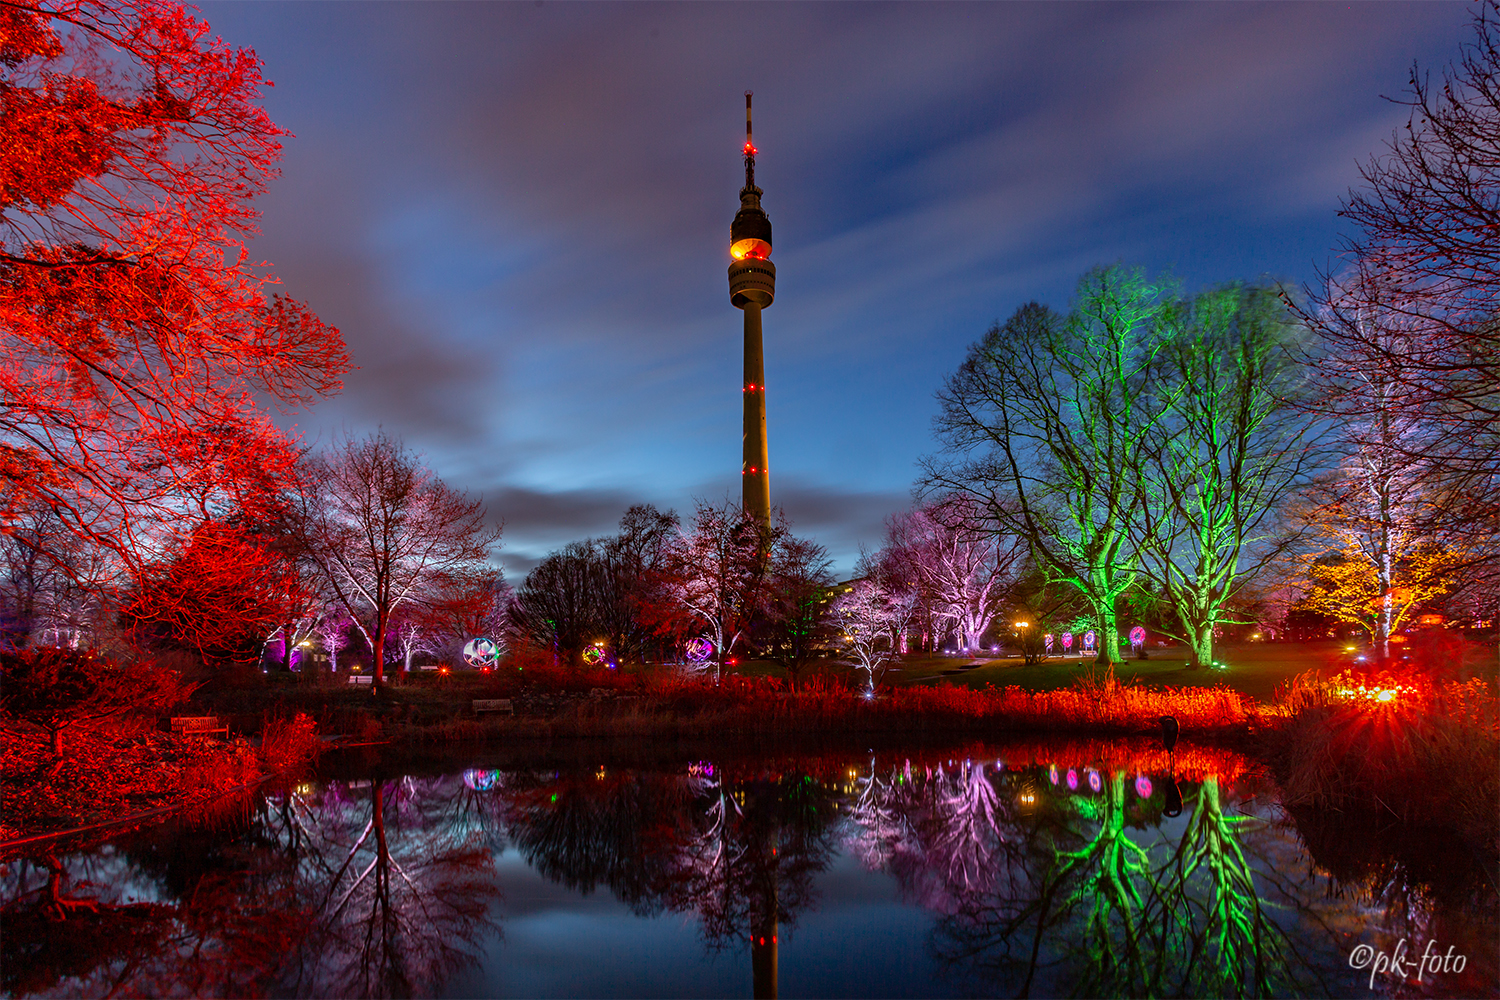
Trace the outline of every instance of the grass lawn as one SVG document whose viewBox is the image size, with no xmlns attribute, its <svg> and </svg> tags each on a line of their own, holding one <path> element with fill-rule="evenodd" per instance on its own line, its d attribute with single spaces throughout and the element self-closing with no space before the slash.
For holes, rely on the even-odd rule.
<svg viewBox="0 0 1500 1000">
<path fill-rule="evenodd" d="M 1176 646 L 1150 651 L 1150 660 L 1128 660 L 1115 673 L 1122 682 L 1138 682 L 1147 687 L 1228 685 L 1263 702 L 1270 702 L 1278 685 L 1306 670 L 1325 665 L 1344 650 L 1344 641 L 1330 641 L 1318 643 L 1251 643 L 1218 647 L 1216 657 L 1229 666 L 1223 670 L 1188 670 L 1186 647 Z M 1052 690 L 1071 686 L 1092 667 L 1092 658 L 1054 658 L 1035 665 L 1026 666 L 1020 658 L 973 659 L 943 656 L 905 658 L 884 676 L 882 684 L 896 686 L 923 683 L 946 683 L 974 688 L 1016 686 L 1034 690 Z M 782 669 L 772 664 L 755 661 L 738 664 L 736 672 L 749 676 L 786 676 Z M 852 683 L 863 677 L 852 669 L 809 666 L 804 678 L 820 673 L 843 676 Z"/>
<path fill-rule="evenodd" d="M 1152 687 L 1227 685 L 1264 703 L 1271 700 L 1278 686 L 1303 671 L 1325 665 L 1343 651 L 1345 643 L 1332 641 L 1320 643 L 1250 643 L 1217 647 L 1216 658 L 1227 665 L 1227 670 L 1187 670 L 1187 650 L 1179 645 L 1151 651 L 1149 660 L 1128 660 L 1115 670 L 1119 681 Z M 1019 659 L 994 659 L 961 673 L 944 676 L 940 673 L 974 661 L 951 658 L 925 659 L 902 664 L 904 669 L 888 678 L 895 683 L 931 683 L 936 676 L 945 682 L 973 687 L 1014 685 L 1033 690 L 1049 690 L 1068 687 L 1093 667 L 1091 658 L 1054 658 L 1035 665 L 1026 665 Z"/>
<path fill-rule="evenodd" d="M 1128 660 L 1115 671 L 1121 682 L 1137 682 L 1147 687 L 1227 685 L 1264 703 L 1272 700 L 1277 687 L 1303 671 L 1321 667 L 1350 665 L 1347 650 L 1356 643 L 1347 639 L 1317 642 L 1226 644 L 1216 647 L 1216 658 L 1228 667 L 1221 670 L 1188 670 L 1186 647 L 1176 646 L 1151 651 L 1149 661 Z M 900 684 L 945 682 L 976 688 L 1013 685 L 1033 690 L 1051 690 L 1070 686 L 1090 668 L 1091 660 L 1081 658 L 1051 659 L 1030 667 L 1017 658 L 979 660 L 979 665 L 958 673 L 946 673 L 977 661 L 953 657 L 931 657 L 903 662 L 901 671 L 887 674 L 887 683 Z M 1463 658 L 1467 674 L 1495 677 L 1494 647 L 1471 643 Z"/>
</svg>

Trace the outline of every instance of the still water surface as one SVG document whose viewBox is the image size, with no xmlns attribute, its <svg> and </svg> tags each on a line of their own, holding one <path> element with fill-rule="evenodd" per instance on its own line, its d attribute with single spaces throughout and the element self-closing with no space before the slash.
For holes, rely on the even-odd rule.
<svg viewBox="0 0 1500 1000">
<path fill-rule="evenodd" d="M 1499 928 L 1492 862 L 1409 830 L 1281 806 L 1271 781 L 1239 754 L 1181 745 L 1170 757 L 1151 743 L 1034 742 L 883 751 L 772 753 L 653 752 L 617 744 L 405 764 L 373 756 L 328 760 L 317 779 L 259 796 L 245 813 L 139 831 L 88 850 L 11 862 L 0 875 L 4 988 L 9 995 L 636 996 L 1496 995 Z"/>
</svg>

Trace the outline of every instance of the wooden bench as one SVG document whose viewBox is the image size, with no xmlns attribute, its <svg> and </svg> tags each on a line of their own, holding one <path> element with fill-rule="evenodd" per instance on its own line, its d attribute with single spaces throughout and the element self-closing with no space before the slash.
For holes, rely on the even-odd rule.
<svg viewBox="0 0 1500 1000">
<path fill-rule="evenodd" d="M 205 735 L 217 733 L 223 733 L 227 738 L 228 730 L 226 722 L 214 716 L 202 717 L 173 717 L 170 721 L 172 732 L 176 734 L 189 735 Z"/>
<path fill-rule="evenodd" d="M 373 683 L 373 676 L 369 675 L 351 675 L 348 679 L 348 683 L 354 685 L 369 685 Z"/>
<path fill-rule="evenodd" d="M 475 699 L 472 703 L 474 712 L 478 714 L 486 712 L 499 712 L 514 715 L 513 703 L 511 699 Z"/>
</svg>

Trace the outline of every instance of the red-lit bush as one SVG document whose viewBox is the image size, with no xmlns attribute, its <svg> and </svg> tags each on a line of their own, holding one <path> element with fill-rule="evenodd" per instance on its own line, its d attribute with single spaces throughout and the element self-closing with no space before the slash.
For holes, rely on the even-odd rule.
<svg viewBox="0 0 1500 1000">
<path fill-rule="evenodd" d="M 132 717 L 153 717 L 184 701 L 197 686 L 182 681 L 174 672 L 149 664 L 122 666 L 92 653 L 45 648 L 0 654 L 0 714 L 48 731 L 55 756 L 63 756 L 65 731 Z"/>
</svg>

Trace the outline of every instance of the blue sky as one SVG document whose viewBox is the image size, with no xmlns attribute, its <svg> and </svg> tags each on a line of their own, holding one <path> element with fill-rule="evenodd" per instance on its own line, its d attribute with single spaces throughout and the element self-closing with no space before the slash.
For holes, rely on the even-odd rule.
<svg viewBox="0 0 1500 1000">
<path fill-rule="evenodd" d="M 513 583 L 546 552 L 574 538 L 609 533 L 630 502 L 677 508 L 739 494 L 741 325 L 727 295 L 728 225 L 739 203 L 744 89 L 755 90 L 758 183 L 774 227 L 779 294 L 764 318 L 773 503 L 784 505 L 796 529 L 827 544 L 841 573 L 882 540 L 884 518 L 909 504 L 916 460 L 932 450 L 933 394 L 988 325 L 1033 298 L 1062 307 L 1081 272 L 1115 261 L 1173 274 L 1189 289 L 1242 278 L 1310 281 L 1336 250 L 1339 199 L 1405 116 L 1397 104 L 1413 61 L 1438 72 L 1469 32 L 1464 4 L 525 4 L 207 3 L 201 13 L 227 42 L 256 49 L 272 82 L 264 103 L 290 137 L 251 252 L 273 263 L 285 289 L 342 329 L 357 366 L 341 395 L 284 420 L 313 444 L 382 426 L 419 450 L 446 481 L 482 496 L 506 526 L 502 559 Z"/>
</svg>

